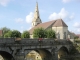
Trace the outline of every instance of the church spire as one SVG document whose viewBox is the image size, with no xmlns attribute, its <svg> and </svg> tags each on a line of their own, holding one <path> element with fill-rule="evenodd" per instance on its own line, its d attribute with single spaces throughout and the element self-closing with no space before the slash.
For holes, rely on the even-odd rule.
<svg viewBox="0 0 80 60">
<path fill-rule="evenodd" d="M 36 2 L 36 5 L 34 14 L 34 18 L 38 18 L 39 16 L 39 11 L 38 6 L 38 2 Z"/>
<path fill-rule="evenodd" d="M 41 19 L 40 19 L 38 6 L 38 2 L 36 2 L 35 12 L 34 13 L 34 17 L 32 21 L 32 26 L 35 26 L 41 23 L 42 23 Z"/>
</svg>

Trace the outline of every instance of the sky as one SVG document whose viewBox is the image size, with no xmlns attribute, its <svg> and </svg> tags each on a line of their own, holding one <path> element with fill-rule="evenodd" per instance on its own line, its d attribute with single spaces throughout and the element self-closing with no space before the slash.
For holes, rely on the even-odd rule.
<svg viewBox="0 0 80 60">
<path fill-rule="evenodd" d="M 77 34 L 80 34 L 80 0 L 37 0 L 38 4 L 39 11 L 40 17 L 42 21 L 42 22 L 46 22 L 52 20 L 59 19 L 59 18 L 63 19 L 63 20 L 68 26 L 68 30 Z M 36 0 L 0 0 L 0 28 L 5 27 L 10 28 L 12 30 L 17 30 L 21 32 L 26 31 L 24 30 L 28 30 L 32 27 L 31 24 L 33 17 L 35 9 L 36 4 Z"/>
</svg>

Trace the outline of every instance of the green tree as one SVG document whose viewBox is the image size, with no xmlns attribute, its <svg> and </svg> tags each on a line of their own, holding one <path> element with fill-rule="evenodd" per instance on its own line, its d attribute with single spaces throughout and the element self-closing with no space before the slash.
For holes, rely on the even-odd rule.
<svg viewBox="0 0 80 60">
<path fill-rule="evenodd" d="M 4 27 L 0 29 L 3 31 L 3 38 L 5 34 L 9 31 L 10 31 L 10 29 L 6 27 Z"/>
<path fill-rule="evenodd" d="M 46 36 L 48 37 L 46 38 L 56 38 L 55 31 L 51 29 L 48 29 L 47 32 Z"/>
<path fill-rule="evenodd" d="M 23 33 L 21 35 L 22 38 L 30 38 L 30 35 L 28 31 L 23 31 Z"/>
<path fill-rule="evenodd" d="M 46 35 L 44 34 L 46 34 L 44 29 L 42 28 L 36 28 L 38 29 L 34 29 L 33 34 L 33 38 L 45 38 Z"/>
<path fill-rule="evenodd" d="M 75 36 L 74 39 L 78 39 L 79 37 L 80 36 Z"/>
<path fill-rule="evenodd" d="M 15 30 L 13 30 L 12 33 L 11 37 L 18 38 L 22 37 L 21 36 L 21 33 L 19 31 Z"/>
<path fill-rule="evenodd" d="M 10 34 L 6 33 L 4 34 L 4 38 L 8 38 L 9 36 L 8 35 Z"/>
<path fill-rule="evenodd" d="M 12 31 L 8 31 L 8 32 L 4 34 L 5 39 L 6 38 L 8 38 L 12 37 Z"/>
</svg>

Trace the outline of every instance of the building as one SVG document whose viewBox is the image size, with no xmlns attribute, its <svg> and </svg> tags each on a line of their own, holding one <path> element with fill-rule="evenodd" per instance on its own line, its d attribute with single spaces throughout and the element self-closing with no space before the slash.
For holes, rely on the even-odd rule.
<svg viewBox="0 0 80 60">
<path fill-rule="evenodd" d="M 29 31 L 30 33 L 30 37 L 33 38 L 33 33 L 34 29 L 41 27 L 45 29 L 45 30 L 50 29 L 54 30 L 56 33 L 56 37 L 59 39 L 74 39 L 74 37 L 72 33 L 68 31 L 68 27 L 65 22 L 61 19 L 52 20 L 47 22 L 42 23 L 42 20 L 40 18 L 38 6 L 38 3 L 36 3 L 36 9 L 35 7 L 34 17 L 32 21 L 32 27 Z"/>
<path fill-rule="evenodd" d="M 2 29 L 1 31 L 0 29 L 0 37 L 2 37 L 3 33 Z"/>
<path fill-rule="evenodd" d="M 80 40 L 80 34 L 75 35 L 79 37 Z"/>
</svg>

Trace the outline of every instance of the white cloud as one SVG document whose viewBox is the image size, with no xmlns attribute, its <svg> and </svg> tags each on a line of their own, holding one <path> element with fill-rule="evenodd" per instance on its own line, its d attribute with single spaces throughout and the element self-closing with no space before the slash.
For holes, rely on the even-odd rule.
<svg viewBox="0 0 80 60">
<path fill-rule="evenodd" d="M 54 12 L 55 13 L 52 13 L 49 17 L 50 20 L 60 18 L 58 14 Z"/>
<path fill-rule="evenodd" d="M 75 22 L 73 26 L 76 28 L 80 28 L 80 23 L 79 22 Z M 79 31 L 79 30 L 78 29 L 78 31 Z"/>
<path fill-rule="evenodd" d="M 8 6 L 6 5 L 12 0 L 0 0 L 0 5 L 4 6 Z"/>
<path fill-rule="evenodd" d="M 67 3 L 71 1 L 72 0 L 62 0 L 63 3 Z"/>
<path fill-rule="evenodd" d="M 68 15 L 68 11 L 66 11 L 63 7 L 58 15 L 62 17 L 60 18 L 64 18 L 63 19 L 67 17 Z"/>
<path fill-rule="evenodd" d="M 18 23 L 23 23 L 23 19 L 21 18 L 17 18 L 14 20 Z"/>
<path fill-rule="evenodd" d="M 63 7 L 59 13 L 57 13 L 55 12 L 50 15 L 49 18 L 50 20 L 53 19 L 63 18 L 63 19 L 67 17 L 68 15 L 68 13 Z"/>
<path fill-rule="evenodd" d="M 33 12 L 30 12 L 29 15 L 26 16 L 26 21 L 27 23 L 31 23 L 33 18 Z"/>
<path fill-rule="evenodd" d="M 73 12 L 70 16 L 69 13 L 69 12 L 64 9 L 66 8 L 62 8 L 60 12 L 58 13 L 55 12 L 50 15 L 49 18 L 51 20 L 55 19 L 53 20 L 60 18 L 64 19 L 68 19 L 72 20 L 74 18 L 74 14 Z"/>
</svg>

